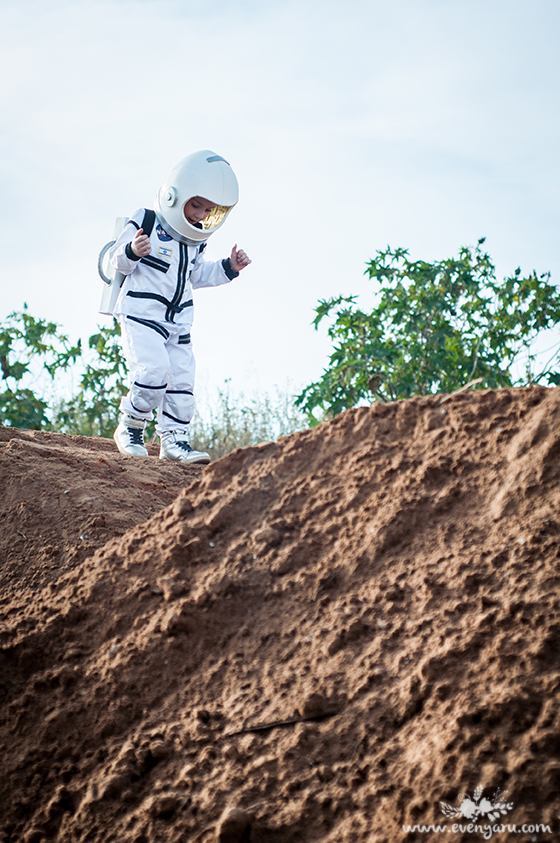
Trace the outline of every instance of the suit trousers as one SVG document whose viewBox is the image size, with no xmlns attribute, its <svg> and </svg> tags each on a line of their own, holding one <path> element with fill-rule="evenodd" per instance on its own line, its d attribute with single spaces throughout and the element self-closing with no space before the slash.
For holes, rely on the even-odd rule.
<svg viewBox="0 0 560 843">
<path fill-rule="evenodd" d="M 170 430 L 185 432 L 194 413 L 195 403 L 194 395 L 195 361 L 191 343 L 190 331 L 183 326 L 124 314 L 120 319 L 122 344 L 130 376 L 130 391 L 121 399 L 120 410 L 137 418 L 151 420 L 156 410 L 156 430 L 159 434 Z"/>
</svg>

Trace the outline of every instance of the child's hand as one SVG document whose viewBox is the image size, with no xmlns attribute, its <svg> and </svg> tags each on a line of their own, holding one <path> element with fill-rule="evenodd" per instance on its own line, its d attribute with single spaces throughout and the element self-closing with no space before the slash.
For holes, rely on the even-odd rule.
<svg viewBox="0 0 560 843">
<path fill-rule="evenodd" d="M 143 257 L 149 254 L 152 250 L 150 240 L 148 236 L 143 234 L 143 230 L 141 227 L 136 233 L 130 244 L 131 250 L 139 257 Z"/>
<path fill-rule="evenodd" d="M 247 254 L 242 250 L 237 250 L 237 244 L 235 244 L 232 250 L 230 257 L 230 262 L 232 267 L 236 272 L 240 272 L 244 268 L 248 266 L 251 262 L 251 261 Z"/>
</svg>

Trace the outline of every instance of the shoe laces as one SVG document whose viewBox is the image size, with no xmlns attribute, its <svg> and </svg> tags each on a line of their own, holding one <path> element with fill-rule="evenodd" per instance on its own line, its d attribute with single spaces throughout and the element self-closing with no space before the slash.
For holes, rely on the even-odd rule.
<svg viewBox="0 0 560 843">
<path fill-rule="evenodd" d="M 187 452 L 190 452 L 194 450 L 186 440 L 177 440 L 175 443 L 178 447 Z"/>
<path fill-rule="evenodd" d="M 127 429 L 131 445 L 144 445 L 143 436 L 143 428 L 136 428 L 128 427 Z"/>
</svg>

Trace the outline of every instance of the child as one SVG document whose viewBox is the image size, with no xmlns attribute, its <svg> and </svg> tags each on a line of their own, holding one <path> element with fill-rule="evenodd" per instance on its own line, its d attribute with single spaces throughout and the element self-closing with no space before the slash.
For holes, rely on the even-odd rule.
<svg viewBox="0 0 560 843">
<path fill-rule="evenodd" d="M 221 226 L 238 199 L 237 179 L 227 161 L 209 150 L 202 150 L 180 161 L 156 197 L 155 214 L 141 209 L 130 218 L 121 235 L 109 251 L 109 260 L 114 268 L 127 276 L 118 297 L 114 315 L 120 320 L 123 348 L 131 376 L 131 389 L 120 402 L 121 419 L 113 437 L 122 455 L 148 457 L 143 437 L 146 424 L 157 410 L 156 429 L 160 439 L 160 459 L 194 463 L 209 463 L 209 454 L 195 450 L 189 445 L 187 431 L 195 408 L 194 393 L 195 362 L 192 350 L 190 330 L 193 320 L 192 289 L 226 284 L 251 262 L 245 252 L 234 246 L 229 257 L 221 261 L 206 262 L 203 255 L 208 237 Z M 145 234 L 143 226 L 152 213 L 152 231 Z"/>
</svg>

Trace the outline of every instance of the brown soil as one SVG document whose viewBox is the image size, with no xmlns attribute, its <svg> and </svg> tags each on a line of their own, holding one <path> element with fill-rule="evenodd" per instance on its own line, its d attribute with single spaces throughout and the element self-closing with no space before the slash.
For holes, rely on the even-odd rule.
<svg viewBox="0 0 560 843">
<path fill-rule="evenodd" d="M 491 833 L 494 841 L 559 839 L 560 831 L 560 551 L 560 389 L 532 388 L 429 397 L 346 412 L 330 423 L 271 444 L 240 450 L 204 469 L 120 457 L 109 441 L 0 428 L 1 511 L 0 736 L 0 840 L 4 843 L 153 843 L 382 843 L 483 840 L 480 828 L 492 823 L 489 810 L 474 820 L 459 816 L 462 796 L 505 804 L 492 824 L 549 825 L 551 830 L 514 836 L 506 830 Z M 447 831 L 403 831 L 403 825 L 447 824 Z"/>
</svg>

